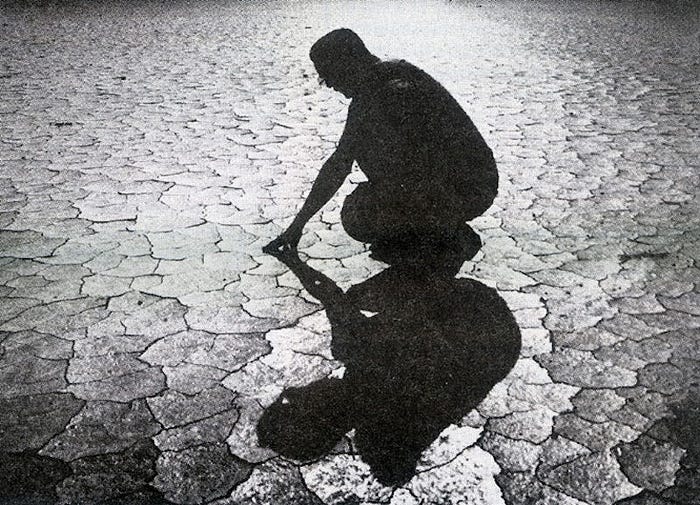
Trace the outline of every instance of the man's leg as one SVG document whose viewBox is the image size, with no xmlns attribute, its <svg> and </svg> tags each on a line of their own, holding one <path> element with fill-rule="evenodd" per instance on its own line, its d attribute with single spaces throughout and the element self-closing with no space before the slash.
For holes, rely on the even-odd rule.
<svg viewBox="0 0 700 505">
<path fill-rule="evenodd" d="M 372 256 L 379 260 L 392 264 L 410 261 L 448 261 L 444 255 L 448 255 L 450 264 L 459 264 L 475 255 L 481 245 L 479 237 L 466 223 L 468 208 L 455 195 L 435 187 L 408 189 L 400 186 L 378 185 L 367 182 L 360 184 L 346 199 L 341 214 L 342 223 L 347 233 L 357 240 L 371 244 Z"/>
<path fill-rule="evenodd" d="M 398 184 L 384 185 L 365 182 L 360 184 L 346 199 L 341 212 L 341 221 L 346 232 L 357 240 L 368 243 L 374 243 L 380 241 L 409 239 L 425 235 L 445 234 L 454 231 L 467 220 L 466 215 L 470 209 L 454 195 L 449 195 L 435 186 L 423 188 L 419 187 L 406 188 Z"/>
<path fill-rule="evenodd" d="M 341 219 L 344 229 L 350 236 L 359 241 L 372 244 L 381 241 L 390 240 L 402 236 L 407 236 L 415 231 L 411 218 L 412 208 L 407 198 L 401 194 L 404 190 L 397 191 L 380 185 L 365 182 L 359 184 L 355 190 L 346 198 L 341 213 Z"/>
</svg>

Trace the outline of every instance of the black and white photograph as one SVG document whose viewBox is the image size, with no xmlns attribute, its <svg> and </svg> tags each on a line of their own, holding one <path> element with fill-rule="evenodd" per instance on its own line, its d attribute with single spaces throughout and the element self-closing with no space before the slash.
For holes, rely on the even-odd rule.
<svg viewBox="0 0 700 505">
<path fill-rule="evenodd" d="M 700 1 L 679 0 L 0 0 L 0 505 L 699 505 L 700 490 Z"/>
</svg>

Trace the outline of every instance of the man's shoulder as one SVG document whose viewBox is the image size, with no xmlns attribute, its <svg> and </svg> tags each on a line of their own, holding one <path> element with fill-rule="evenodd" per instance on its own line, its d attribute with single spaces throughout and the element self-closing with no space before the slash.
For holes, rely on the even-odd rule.
<svg viewBox="0 0 700 505">
<path fill-rule="evenodd" d="M 379 101 L 389 107 L 393 104 L 406 104 L 415 102 L 422 103 L 425 107 L 425 101 L 433 104 L 446 101 L 450 95 L 441 84 L 426 72 L 414 65 L 404 60 L 389 60 L 376 63 L 375 71 L 375 80 L 370 92 L 373 102 Z"/>
<path fill-rule="evenodd" d="M 421 71 L 416 67 L 405 61 L 390 60 L 378 62 L 373 69 L 371 82 L 357 102 L 357 111 L 367 108 L 374 109 L 378 107 L 384 108 L 393 107 L 408 100 L 422 88 L 421 81 Z"/>
<path fill-rule="evenodd" d="M 376 64 L 377 85 L 384 88 L 402 90 L 435 82 L 428 74 L 416 66 L 404 60 L 386 60 Z"/>
<path fill-rule="evenodd" d="M 466 116 L 461 107 L 443 86 L 426 72 L 405 60 L 388 60 L 375 63 L 371 73 L 372 77 L 364 93 L 351 102 L 348 118 L 354 122 L 373 121 L 380 119 L 385 122 L 409 128 L 415 127 L 417 122 L 423 125 L 437 121 L 441 118 L 454 116 L 455 124 L 463 121 Z"/>
<path fill-rule="evenodd" d="M 422 75 L 427 75 L 425 72 L 415 65 L 403 59 L 393 59 L 389 60 L 381 60 L 376 63 L 375 66 L 379 74 L 409 77 L 419 77 Z"/>
</svg>

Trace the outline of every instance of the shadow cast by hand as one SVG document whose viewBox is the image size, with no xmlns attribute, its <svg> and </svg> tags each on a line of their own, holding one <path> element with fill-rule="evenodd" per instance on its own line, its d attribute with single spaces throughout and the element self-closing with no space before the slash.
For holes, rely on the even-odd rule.
<svg viewBox="0 0 700 505">
<path fill-rule="evenodd" d="M 440 268 L 427 269 L 408 266 L 393 266 L 344 292 L 331 280 L 290 254 L 281 257 L 310 293 L 324 304 L 332 329 L 332 354 L 347 367 L 343 378 L 326 378 L 300 388 L 288 388 L 266 411 L 257 426 L 259 442 L 286 457 L 301 460 L 315 459 L 329 452 L 345 434 L 355 428 L 355 447 L 379 481 L 387 485 L 402 485 L 413 476 L 421 454 L 447 426 L 457 422 L 479 404 L 495 384 L 504 378 L 516 362 L 520 351 L 520 333 L 512 314 L 495 290 L 473 280 L 454 278 L 452 269 L 440 276 Z"/>
</svg>

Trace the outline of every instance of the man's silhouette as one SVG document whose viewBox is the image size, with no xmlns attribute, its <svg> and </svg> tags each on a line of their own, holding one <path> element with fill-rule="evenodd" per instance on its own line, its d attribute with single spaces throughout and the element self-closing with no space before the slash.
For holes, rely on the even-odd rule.
<svg viewBox="0 0 700 505">
<path fill-rule="evenodd" d="M 486 211 L 496 197 L 498 177 L 492 152 L 468 116 L 447 90 L 425 72 L 404 61 L 382 61 L 368 51 L 360 38 L 352 30 L 340 29 L 328 33 L 312 46 L 310 56 L 322 81 L 331 88 L 352 99 L 344 131 L 335 151 L 323 165 L 302 208 L 287 230 L 265 247 L 265 252 L 274 253 L 297 246 L 304 226 L 334 195 L 350 172 L 355 160 L 369 181 L 360 184 L 344 203 L 341 218 L 345 230 L 352 238 L 371 244 L 372 255 L 390 263 L 420 255 L 421 250 L 461 250 L 471 257 L 480 247 L 479 237 L 465 223 Z"/>
</svg>

